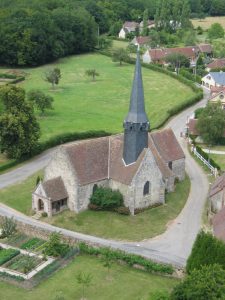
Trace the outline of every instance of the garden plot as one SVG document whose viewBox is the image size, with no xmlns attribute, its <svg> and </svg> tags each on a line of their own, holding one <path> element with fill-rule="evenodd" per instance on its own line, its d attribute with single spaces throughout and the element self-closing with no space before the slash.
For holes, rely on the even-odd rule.
<svg viewBox="0 0 225 300">
<path fill-rule="evenodd" d="M 56 259 L 49 257 L 46 258 L 42 255 L 37 255 L 36 253 L 30 252 L 22 249 L 14 248 L 6 244 L 0 243 L 0 272 L 9 274 L 11 275 L 20 277 L 24 279 L 30 279 L 40 271 L 50 264 Z"/>
</svg>

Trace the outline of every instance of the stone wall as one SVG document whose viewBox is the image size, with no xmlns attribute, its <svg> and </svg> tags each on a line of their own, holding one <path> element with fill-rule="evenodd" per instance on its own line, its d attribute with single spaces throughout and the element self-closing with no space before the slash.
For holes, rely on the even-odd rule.
<svg viewBox="0 0 225 300">
<path fill-rule="evenodd" d="M 67 203 L 68 207 L 70 210 L 78 212 L 78 208 L 77 205 L 78 201 L 77 188 L 78 183 L 77 181 L 77 177 L 74 173 L 68 160 L 67 155 L 64 150 L 62 145 L 60 148 L 55 151 L 50 162 L 45 169 L 44 181 L 45 180 L 47 180 L 55 178 L 59 176 L 61 176 L 68 194 L 68 198 Z"/>
<path fill-rule="evenodd" d="M 172 162 L 172 170 L 175 175 L 175 177 L 179 179 L 179 181 L 181 181 L 185 179 L 185 158 L 181 158 L 183 159 L 176 160 Z"/>
<path fill-rule="evenodd" d="M 216 213 L 220 211 L 224 205 L 225 199 L 225 192 L 223 189 L 222 191 L 216 194 L 211 197 L 210 198 L 211 208 L 212 212 Z"/>
</svg>

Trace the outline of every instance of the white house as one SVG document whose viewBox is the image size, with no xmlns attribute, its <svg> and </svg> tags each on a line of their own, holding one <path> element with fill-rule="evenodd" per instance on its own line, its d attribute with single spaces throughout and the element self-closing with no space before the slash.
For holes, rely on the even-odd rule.
<svg viewBox="0 0 225 300">
<path fill-rule="evenodd" d="M 202 85 L 208 89 L 210 89 L 214 87 L 221 87 L 225 86 L 225 72 L 219 71 L 221 72 L 210 72 L 202 78 Z"/>
<path fill-rule="evenodd" d="M 119 38 L 125 39 L 127 34 L 133 32 L 135 32 L 136 28 L 140 27 L 139 26 L 139 23 L 135 22 L 126 21 L 123 25 L 123 26 L 120 31 L 119 34 Z"/>
</svg>

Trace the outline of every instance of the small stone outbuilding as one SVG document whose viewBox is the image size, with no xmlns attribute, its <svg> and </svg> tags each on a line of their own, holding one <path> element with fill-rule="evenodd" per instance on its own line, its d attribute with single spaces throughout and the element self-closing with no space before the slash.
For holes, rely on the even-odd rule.
<svg viewBox="0 0 225 300">
<path fill-rule="evenodd" d="M 224 207 L 225 203 L 225 172 L 224 174 L 217 178 L 210 190 L 209 199 L 210 197 L 211 208 L 212 212 L 216 213 L 218 212 Z"/>
</svg>

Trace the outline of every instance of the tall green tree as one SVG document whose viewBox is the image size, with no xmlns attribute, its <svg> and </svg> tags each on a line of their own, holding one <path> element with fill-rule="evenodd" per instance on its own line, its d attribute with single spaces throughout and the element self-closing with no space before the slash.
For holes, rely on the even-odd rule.
<svg viewBox="0 0 225 300">
<path fill-rule="evenodd" d="M 51 110 L 53 109 L 53 105 L 52 104 L 54 101 L 53 97 L 50 96 L 45 94 L 45 93 L 40 90 L 35 89 L 28 92 L 27 97 L 28 101 L 32 102 L 37 109 L 38 109 L 43 115 L 46 110 Z"/>
<path fill-rule="evenodd" d="M 146 9 L 143 14 L 143 26 L 142 33 L 141 31 L 142 36 L 148 36 L 149 32 L 148 26 L 148 22 L 149 18 L 148 9 Z"/>
<path fill-rule="evenodd" d="M 4 111 L 0 118 L 0 148 L 1 152 L 5 152 L 9 158 L 14 158 L 18 159 L 25 155 L 29 155 L 33 153 L 36 149 L 38 140 L 40 136 L 40 130 L 39 125 L 35 117 L 33 108 L 30 104 L 25 101 L 25 91 L 22 89 L 14 86 L 10 87 L 5 87 L 1 89 L 0 96 L 4 104 Z"/>
<path fill-rule="evenodd" d="M 210 28 L 208 30 L 208 35 L 209 39 L 213 39 L 222 38 L 224 37 L 224 30 L 222 26 L 220 25 L 222 24 L 217 23 L 213 23 L 215 24 L 212 24 Z"/>
<path fill-rule="evenodd" d="M 179 53 L 172 53 L 168 55 L 167 55 L 165 59 L 166 62 L 173 66 L 178 75 L 179 71 L 179 70 L 182 66 L 186 67 L 189 67 L 190 63 L 189 59 L 185 56 Z"/>
<path fill-rule="evenodd" d="M 225 130 L 225 111 L 222 107 L 220 102 L 216 103 L 208 103 L 206 107 L 202 113 L 201 113 L 197 123 L 197 128 L 203 140 L 206 144 L 210 146 L 216 144 L 221 137 L 222 137 Z"/>
</svg>

